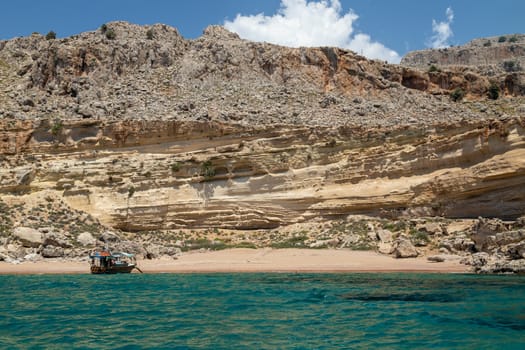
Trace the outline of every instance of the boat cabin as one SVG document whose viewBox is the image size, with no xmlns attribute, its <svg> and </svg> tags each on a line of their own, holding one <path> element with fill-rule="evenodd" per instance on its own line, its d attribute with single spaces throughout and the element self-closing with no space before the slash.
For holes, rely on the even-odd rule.
<svg viewBox="0 0 525 350">
<path fill-rule="evenodd" d="M 113 253 L 106 249 L 101 250 L 95 250 L 89 255 L 90 261 L 91 273 L 96 274 L 130 273 L 135 267 L 140 271 L 136 265 L 136 260 L 133 254 L 122 252 L 117 252 Z"/>
</svg>

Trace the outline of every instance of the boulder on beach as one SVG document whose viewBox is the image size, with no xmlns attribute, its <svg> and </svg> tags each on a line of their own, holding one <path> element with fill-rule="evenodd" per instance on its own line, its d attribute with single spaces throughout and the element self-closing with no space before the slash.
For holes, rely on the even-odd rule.
<svg viewBox="0 0 525 350">
<path fill-rule="evenodd" d="M 18 227 L 13 230 L 13 235 L 24 247 L 33 248 L 39 247 L 43 242 L 43 237 L 42 233 L 35 229 L 27 227 Z"/>
<path fill-rule="evenodd" d="M 396 258 L 413 258 L 418 256 L 419 255 L 416 249 L 412 243 L 408 239 L 400 238 L 394 242 L 393 249 L 393 253 Z"/>
<path fill-rule="evenodd" d="M 64 255 L 64 248 L 50 245 L 45 247 L 41 250 L 41 255 L 46 258 L 56 258 L 63 257 Z"/>
<path fill-rule="evenodd" d="M 82 246 L 92 246 L 96 244 L 96 240 L 90 232 L 83 232 L 78 235 L 77 240 Z"/>
</svg>

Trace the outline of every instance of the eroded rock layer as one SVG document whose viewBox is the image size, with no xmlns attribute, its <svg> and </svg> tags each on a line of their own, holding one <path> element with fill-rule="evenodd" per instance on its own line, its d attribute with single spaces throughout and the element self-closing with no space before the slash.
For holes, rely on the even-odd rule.
<svg viewBox="0 0 525 350">
<path fill-rule="evenodd" d="M 147 124 L 135 121 L 103 122 L 69 121 L 61 126 L 59 134 L 41 138 L 51 126 L 20 125 L 8 133 L 9 145 L 16 144 L 21 153 L 16 157 L 8 157 L 0 171 L 0 189 L 4 195 L 52 191 L 61 196 L 73 208 L 91 213 L 107 225 L 127 230 L 143 230 L 214 227 L 246 229 L 269 228 L 305 221 L 318 217 L 332 219 L 351 214 L 362 214 L 395 217 L 402 215 L 460 217 L 489 217 L 516 218 L 523 214 L 525 206 L 525 134 L 523 117 L 504 120 L 462 122 L 424 127 L 400 127 L 395 129 L 325 128 L 292 127 L 284 125 L 252 130 L 240 125 L 213 123 L 159 121 Z"/>
</svg>

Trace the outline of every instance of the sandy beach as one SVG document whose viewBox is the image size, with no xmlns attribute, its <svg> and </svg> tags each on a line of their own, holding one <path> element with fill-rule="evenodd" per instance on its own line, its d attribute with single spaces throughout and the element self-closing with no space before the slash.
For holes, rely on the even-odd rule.
<svg viewBox="0 0 525 350">
<path fill-rule="evenodd" d="M 333 250 L 290 249 L 268 249 L 231 249 L 219 251 L 193 252 L 185 253 L 176 260 L 167 259 L 145 260 L 139 260 L 138 265 L 144 273 L 180 273 L 203 272 L 430 272 L 453 273 L 468 272 L 468 267 L 455 261 L 436 263 L 427 261 L 426 257 L 407 259 L 397 259 L 371 251 Z M 17 265 L 0 262 L 0 274 L 58 274 L 89 273 L 88 262 L 56 261 L 26 262 Z"/>
</svg>

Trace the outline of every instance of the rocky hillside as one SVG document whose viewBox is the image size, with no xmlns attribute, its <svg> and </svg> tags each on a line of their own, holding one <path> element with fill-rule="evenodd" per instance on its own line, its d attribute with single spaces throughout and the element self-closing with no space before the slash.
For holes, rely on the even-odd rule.
<svg viewBox="0 0 525 350">
<path fill-rule="evenodd" d="M 515 95 L 525 95 L 525 34 L 515 34 L 487 38 L 475 39 L 463 46 L 452 47 L 440 49 L 432 49 L 410 52 L 401 61 L 402 66 L 421 69 L 425 72 L 424 76 L 433 84 L 448 86 L 450 81 L 457 80 L 459 76 L 463 75 L 466 81 L 459 85 L 462 89 L 473 92 L 478 95 L 488 92 L 486 82 L 480 84 L 479 76 L 484 76 L 490 83 L 506 94 Z"/>
<path fill-rule="evenodd" d="M 482 38 L 473 40 L 465 45 L 438 49 L 432 49 L 410 52 L 401 60 L 401 65 L 414 67 L 427 68 L 432 65 L 439 66 L 470 66 L 477 67 L 490 66 L 494 69 L 509 72 L 522 70 L 525 64 L 525 35 L 521 34 L 505 35 L 497 37 Z"/>
<path fill-rule="evenodd" d="M 426 232 L 422 223 L 438 220 L 479 220 L 478 216 L 507 220 L 505 232 L 521 232 L 519 224 L 511 223 L 525 214 L 525 101 L 521 73 L 488 75 L 485 71 L 461 67 L 431 71 L 373 61 L 338 48 L 290 48 L 246 41 L 220 27 L 210 26 L 198 40 L 186 40 L 173 28 L 163 25 L 142 27 L 115 21 L 94 31 L 63 39 L 49 40 L 40 35 L 0 42 L 0 226 L 3 243 L 0 254 L 6 260 L 53 256 L 81 256 L 100 238 L 147 256 L 176 255 L 178 249 L 286 245 L 314 247 L 347 247 L 374 249 L 398 256 L 438 253 L 468 255 L 487 251 L 483 245 L 443 243 L 445 239 L 471 241 L 481 226 L 473 222 L 463 230 Z M 522 243 L 519 233 L 495 248 L 503 261 L 518 261 L 510 271 L 525 271 L 525 261 L 514 246 Z M 493 249 L 487 259 L 465 260 L 477 266 L 492 261 Z M 386 242 L 379 230 L 388 230 L 391 225 L 397 227 Z M 498 99 L 487 98 L 495 83 L 498 88 Z M 412 254 L 397 253 L 408 244 Z M 459 88 L 464 93 L 463 100 L 455 95 Z"/>
</svg>

